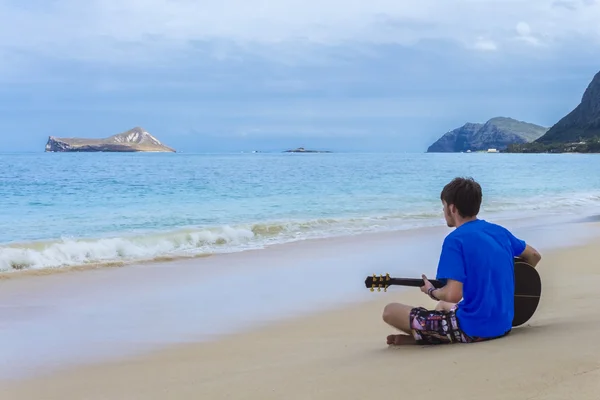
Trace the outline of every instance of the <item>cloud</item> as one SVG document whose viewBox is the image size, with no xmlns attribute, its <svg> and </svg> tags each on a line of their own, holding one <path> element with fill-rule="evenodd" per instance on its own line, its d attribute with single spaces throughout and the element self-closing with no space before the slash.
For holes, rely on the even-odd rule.
<svg viewBox="0 0 600 400">
<path fill-rule="evenodd" d="M 598 0 L 555 0 L 552 4 L 553 8 L 554 7 L 564 8 L 569 10 L 574 11 L 583 7 L 592 6 L 597 5 Z"/>
<path fill-rule="evenodd" d="M 573 11 L 577 9 L 578 3 L 577 1 L 569 0 L 557 0 L 552 3 L 553 7 L 564 8 Z"/>
<path fill-rule="evenodd" d="M 484 38 L 478 38 L 475 43 L 474 46 L 475 49 L 485 51 L 493 51 L 497 50 L 497 46 L 495 42 Z"/>
<path fill-rule="evenodd" d="M 468 121 L 483 121 L 499 114 L 548 125 L 573 108 L 597 67 L 599 6 L 595 2 L 580 0 L 553 2 L 537 0 L 423 0 L 410 2 L 399 0 L 277 0 L 224 0 L 218 1 L 164 0 L 0 0 L 0 132 L 26 132 L 14 136 L 14 148 L 38 149 L 48 135 L 79 135 L 83 125 L 88 136 L 106 136 L 140 124 L 175 146 L 205 150 L 204 137 L 214 138 L 214 148 L 233 148 L 239 136 L 246 140 L 282 138 L 281 146 L 298 145 L 293 138 L 306 137 L 340 137 L 373 137 L 373 147 L 422 149 L 439 134 Z"/>
<path fill-rule="evenodd" d="M 28 55 L 116 65 L 136 63 L 157 66 L 180 61 L 182 55 L 194 50 L 198 43 L 211 43 L 210 52 L 201 55 L 223 60 L 234 58 L 240 48 L 244 51 L 263 50 L 272 46 L 283 52 L 283 58 L 316 46 L 333 46 L 351 43 L 416 45 L 423 41 L 446 40 L 463 47 L 479 50 L 508 50 L 513 46 L 544 43 L 548 45 L 575 37 L 585 37 L 591 45 L 598 45 L 600 37 L 597 22 L 600 18 L 600 5 L 596 2 L 559 0 L 552 3 L 542 0 L 454 0 L 450 1 L 428 0 L 413 1 L 383 0 L 281 0 L 274 2 L 263 0 L 222 0 L 208 3 L 192 0 L 39 0 L 28 1 L 0 0 L 0 52 L 11 55 Z M 515 25 L 522 41 L 513 41 Z M 524 34 L 523 30 L 537 32 L 536 36 Z M 564 13 L 565 6 L 571 11 Z"/>
<path fill-rule="evenodd" d="M 530 25 L 525 22 L 521 21 L 516 24 L 515 28 L 517 35 L 517 39 L 529 44 L 537 46 L 542 44 L 542 40 L 541 40 L 533 34 L 532 34 Z"/>
</svg>

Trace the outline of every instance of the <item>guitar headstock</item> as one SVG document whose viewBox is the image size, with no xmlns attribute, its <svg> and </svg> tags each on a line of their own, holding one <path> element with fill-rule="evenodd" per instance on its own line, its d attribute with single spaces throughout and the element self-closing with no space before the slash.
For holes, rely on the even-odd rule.
<svg viewBox="0 0 600 400">
<path fill-rule="evenodd" d="M 365 286 L 370 289 L 371 292 L 374 292 L 376 287 L 379 293 L 383 287 L 384 292 L 386 292 L 389 285 L 387 282 L 391 279 L 389 273 L 386 273 L 385 276 L 381 275 L 378 276 L 375 274 L 366 278 L 365 282 Z"/>
</svg>

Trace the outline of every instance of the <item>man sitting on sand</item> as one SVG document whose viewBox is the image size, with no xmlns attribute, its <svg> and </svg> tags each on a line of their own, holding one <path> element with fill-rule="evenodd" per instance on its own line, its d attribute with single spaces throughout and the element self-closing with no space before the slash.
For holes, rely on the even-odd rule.
<svg viewBox="0 0 600 400">
<path fill-rule="evenodd" d="M 395 303 L 388 304 L 383 310 L 383 320 L 388 324 L 408 334 L 389 335 L 386 342 L 391 345 L 408 344 L 436 344 L 460 342 L 466 343 L 492 339 L 504 336 L 511 331 L 514 312 L 514 257 L 518 257 L 535 267 L 542 258 L 537 251 L 503 227 L 477 218 L 482 200 L 481 186 L 471 178 L 455 178 L 442 189 L 441 196 L 447 226 L 457 228 L 444 239 L 437 272 L 437 279 L 446 280 L 445 287 L 435 289 L 425 276 L 422 291 L 438 302 L 435 310 Z"/>
</svg>

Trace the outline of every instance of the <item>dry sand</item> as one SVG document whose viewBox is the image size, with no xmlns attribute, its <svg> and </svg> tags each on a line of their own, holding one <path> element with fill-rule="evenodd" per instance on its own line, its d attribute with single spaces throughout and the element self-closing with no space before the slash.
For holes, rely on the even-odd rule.
<svg viewBox="0 0 600 400">
<path fill-rule="evenodd" d="M 312 316 L 293 319 L 247 333 L 223 337 L 217 342 L 180 345 L 140 357 L 65 370 L 44 377 L 0 383 L 0 399 L 261 399 L 359 399 L 378 398 L 401 399 L 600 399 L 600 289 L 600 240 L 592 244 L 543 254 L 544 258 L 538 267 L 543 280 L 542 300 L 536 314 L 525 326 L 515 329 L 508 337 L 489 342 L 428 347 L 414 345 L 394 348 L 385 345 L 385 335 L 395 332 L 381 321 L 381 309 L 389 300 L 432 306 L 432 301 L 415 289 L 405 292 L 374 293 L 373 302 Z"/>
</svg>

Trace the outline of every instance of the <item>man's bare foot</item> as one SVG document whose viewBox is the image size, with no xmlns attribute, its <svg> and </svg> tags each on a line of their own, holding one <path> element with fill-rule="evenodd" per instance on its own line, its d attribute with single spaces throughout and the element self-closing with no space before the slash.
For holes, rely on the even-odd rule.
<svg viewBox="0 0 600 400">
<path fill-rule="evenodd" d="M 414 344 L 416 343 L 415 339 L 410 335 L 402 334 L 395 334 L 393 335 L 388 335 L 387 340 L 387 344 L 390 345 L 397 345 Z"/>
</svg>

